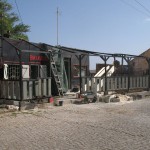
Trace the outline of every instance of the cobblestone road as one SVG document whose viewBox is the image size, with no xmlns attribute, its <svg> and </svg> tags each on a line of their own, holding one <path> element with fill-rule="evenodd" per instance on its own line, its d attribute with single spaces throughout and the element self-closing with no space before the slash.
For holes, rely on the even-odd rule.
<svg viewBox="0 0 150 150">
<path fill-rule="evenodd" d="M 77 105 L 69 104 L 62 107 L 49 107 L 45 109 L 40 109 L 36 111 L 32 111 L 17 113 L 11 112 L 13 113 L 0 114 L 0 150 L 150 150 L 150 100 L 148 99 L 146 100 L 141 100 L 123 104 L 123 103 L 106 104 L 102 103 L 89 104 Z"/>
</svg>

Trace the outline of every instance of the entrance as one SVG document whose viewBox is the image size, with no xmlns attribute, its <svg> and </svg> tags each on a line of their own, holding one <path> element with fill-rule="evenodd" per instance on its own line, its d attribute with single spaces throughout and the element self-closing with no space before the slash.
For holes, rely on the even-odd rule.
<svg viewBox="0 0 150 150">
<path fill-rule="evenodd" d="M 71 58 L 64 58 L 64 66 L 66 71 L 66 75 L 68 80 L 68 88 L 71 89 Z"/>
</svg>

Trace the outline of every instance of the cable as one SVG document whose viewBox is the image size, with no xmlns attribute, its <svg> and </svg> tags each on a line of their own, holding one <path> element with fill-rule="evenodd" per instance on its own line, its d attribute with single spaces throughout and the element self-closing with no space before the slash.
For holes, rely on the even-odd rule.
<svg viewBox="0 0 150 150">
<path fill-rule="evenodd" d="M 127 5 L 131 7 L 137 11 L 149 17 L 150 17 L 150 14 L 148 14 L 138 9 L 134 6 L 127 2 L 123 0 L 119 0 L 122 2 Z"/>
<path fill-rule="evenodd" d="M 23 22 L 19 9 L 18 5 L 16 0 L 15 1 L 15 2 L 19 16 L 20 19 L 22 24 L 23 24 Z"/>
<path fill-rule="evenodd" d="M 148 9 L 142 4 L 138 1 L 137 0 L 133 0 L 140 5 L 142 7 L 149 13 L 150 13 L 150 10 Z"/>
</svg>

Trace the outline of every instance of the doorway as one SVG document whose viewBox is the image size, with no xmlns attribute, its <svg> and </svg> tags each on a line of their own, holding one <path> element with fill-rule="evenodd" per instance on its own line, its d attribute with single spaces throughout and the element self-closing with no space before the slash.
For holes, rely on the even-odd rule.
<svg viewBox="0 0 150 150">
<path fill-rule="evenodd" d="M 64 58 L 64 65 L 66 73 L 66 74 L 68 81 L 68 88 L 71 89 L 71 58 Z"/>
</svg>

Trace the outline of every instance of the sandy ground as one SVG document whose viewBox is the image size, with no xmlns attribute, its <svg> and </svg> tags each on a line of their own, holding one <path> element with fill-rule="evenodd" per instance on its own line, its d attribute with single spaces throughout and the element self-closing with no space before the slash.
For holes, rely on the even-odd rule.
<svg viewBox="0 0 150 150">
<path fill-rule="evenodd" d="M 54 107 L 50 106 L 45 109 L 40 109 L 32 111 L 21 112 L 15 113 L 15 112 L 0 114 L 0 150 L 149 150 L 150 148 L 150 99 L 145 99 L 132 102 L 124 103 L 112 103 L 107 104 L 103 103 L 87 104 L 78 105 L 72 104 L 67 104 L 61 107 Z"/>
</svg>

